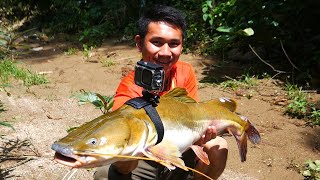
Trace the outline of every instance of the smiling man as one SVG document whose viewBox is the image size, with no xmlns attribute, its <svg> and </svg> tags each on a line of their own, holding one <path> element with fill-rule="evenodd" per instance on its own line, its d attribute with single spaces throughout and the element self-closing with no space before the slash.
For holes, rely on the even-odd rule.
<svg viewBox="0 0 320 180">
<path fill-rule="evenodd" d="M 143 61 L 152 62 L 163 66 L 165 71 L 165 86 L 164 90 L 160 95 L 165 93 L 175 87 L 184 87 L 192 98 L 198 101 L 197 86 L 196 79 L 193 68 L 190 64 L 180 61 L 179 60 L 183 47 L 183 39 L 185 34 L 186 26 L 185 20 L 181 13 L 176 10 L 175 11 L 170 7 L 160 6 L 159 9 L 151 9 L 145 13 L 145 15 L 140 18 L 138 24 L 139 31 L 135 38 L 137 48 L 142 54 Z M 114 103 L 113 110 L 117 109 L 121 106 L 128 100 L 132 98 L 142 96 L 142 88 L 138 86 L 134 83 L 134 72 L 132 72 L 122 80 L 116 92 Z M 173 12 L 165 12 L 171 10 Z"/>
<path fill-rule="evenodd" d="M 142 54 L 142 60 L 155 63 L 164 67 L 165 73 L 165 86 L 163 92 L 160 92 L 160 96 L 172 89 L 176 87 L 181 87 L 186 89 L 189 96 L 198 101 L 197 82 L 194 71 L 191 65 L 183 61 L 179 60 L 183 47 L 183 41 L 186 31 L 186 24 L 185 19 L 181 12 L 176 9 L 171 7 L 158 5 L 151 8 L 145 12 L 138 22 L 138 35 L 135 36 L 136 45 L 138 49 Z M 94 179 L 109 179 L 113 180 L 128 179 L 163 179 L 167 180 L 182 179 L 200 179 L 205 178 L 197 174 L 193 176 L 188 172 L 178 169 L 171 171 L 156 163 L 142 160 L 140 161 L 131 161 L 117 162 L 107 167 L 100 167 L 95 174 Z M 226 141 L 220 137 L 216 137 L 216 131 L 214 127 L 209 127 L 204 135 L 197 143 L 203 146 L 204 150 L 208 155 L 210 165 L 206 165 L 201 161 L 198 162 L 193 152 L 190 150 L 184 153 L 182 158 L 185 162 L 187 166 L 192 167 L 204 173 L 214 179 L 219 178 L 225 167 L 227 158 L 228 150 Z M 134 83 L 134 72 L 132 72 L 123 78 L 117 89 L 114 99 L 113 111 L 122 106 L 129 99 L 142 96 L 142 92 L 143 88 Z"/>
</svg>

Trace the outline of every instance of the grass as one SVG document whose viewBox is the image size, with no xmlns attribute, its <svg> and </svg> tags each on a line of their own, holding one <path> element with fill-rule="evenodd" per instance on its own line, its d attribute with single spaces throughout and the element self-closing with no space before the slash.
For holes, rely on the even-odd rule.
<svg viewBox="0 0 320 180">
<path fill-rule="evenodd" d="M 0 125 L 3 126 L 9 127 L 13 129 L 14 129 L 12 125 L 4 121 L 0 120 Z M 0 100 L 0 113 L 1 113 L 5 111 L 6 111 L 6 110 L 2 102 Z"/>
<path fill-rule="evenodd" d="M 70 55 L 74 55 L 77 54 L 78 50 L 79 49 L 73 48 L 69 48 L 68 50 L 63 53 L 68 56 Z"/>
<path fill-rule="evenodd" d="M 309 118 L 312 120 L 312 124 L 315 125 L 319 125 L 320 127 L 320 110 L 316 110 L 313 106 L 311 114 Z"/>
<path fill-rule="evenodd" d="M 92 57 L 92 52 L 94 48 L 93 46 L 89 46 L 85 44 L 83 44 L 83 49 L 82 53 L 86 60 L 90 59 L 91 55 Z"/>
<path fill-rule="evenodd" d="M 305 163 L 305 167 L 302 173 L 302 175 L 303 175 L 305 179 L 316 180 L 320 180 L 320 160 L 316 160 L 314 161 L 310 160 Z"/>
<path fill-rule="evenodd" d="M 13 78 L 18 79 L 23 81 L 24 85 L 28 86 L 44 84 L 48 83 L 48 80 L 42 75 L 40 75 L 30 71 L 30 70 L 17 67 L 17 66 L 13 61 L 6 59 L 2 60 L 0 60 L 0 82 L 3 83 L 9 83 L 11 78 Z"/>
<path fill-rule="evenodd" d="M 286 111 L 289 115 L 295 117 L 302 118 L 306 115 L 307 111 L 307 104 L 308 106 L 307 96 L 303 91 L 302 93 L 302 88 L 298 88 L 297 85 L 286 84 L 285 88 L 286 88 L 288 98 L 291 102 L 288 105 Z"/>
<path fill-rule="evenodd" d="M 290 102 L 287 107 L 286 109 L 286 113 L 291 116 L 294 117 L 307 119 L 310 121 L 311 125 L 320 125 L 320 110 L 316 109 L 314 104 L 308 102 L 308 95 L 304 92 L 303 92 L 301 86 L 300 88 L 296 85 L 294 85 L 287 83 L 285 87 L 286 91 L 287 91 L 287 95 Z"/>
<path fill-rule="evenodd" d="M 232 79 L 222 82 L 219 86 L 224 89 L 228 89 L 227 88 L 231 89 L 236 92 L 236 94 L 246 97 L 249 99 L 250 99 L 254 96 L 255 92 L 255 90 L 250 89 L 258 84 L 258 78 L 254 76 L 255 75 L 251 76 L 248 74 L 245 75 L 242 75 L 240 79 L 236 80 L 237 79 Z"/>
<path fill-rule="evenodd" d="M 244 75 L 243 74 L 239 80 L 233 79 L 228 80 L 221 83 L 220 85 L 223 89 L 230 88 L 233 90 L 237 90 L 239 88 L 249 88 L 257 85 L 257 79 L 254 75 L 252 76 L 251 76 L 248 74 Z"/>
<path fill-rule="evenodd" d="M 102 66 L 105 67 L 110 67 L 116 65 L 116 63 L 113 59 L 109 58 L 101 60 Z"/>
</svg>

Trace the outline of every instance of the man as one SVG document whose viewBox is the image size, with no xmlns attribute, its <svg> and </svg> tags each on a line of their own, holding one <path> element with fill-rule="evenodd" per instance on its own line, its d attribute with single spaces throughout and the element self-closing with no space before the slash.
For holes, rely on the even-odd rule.
<svg viewBox="0 0 320 180">
<path fill-rule="evenodd" d="M 175 87 L 182 87 L 186 89 L 189 96 L 198 101 L 197 82 L 192 66 L 179 60 L 183 47 L 183 41 L 186 31 L 186 24 L 185 19 L 181 12 L 171 7 L 158 5 L 146 11 L 142 17 L 138 21 L 139 31 L 135 38 L 137 48 L 142 54 L 142 60 L 155 63 L 164 67 L 165 75 L 165 86 L 164 91 L 160 93 L 160 96 L 164 94 Z M 156 163 L 147 161 L 125 161 L 121 162 L 117 162 L 107 167 L 100 167 L 95 174 L 95 179 L 109 179 L 113 180 L 124 179 L 166 179 L 171 180 L 175 179 L 180 180 L 190 178 L 190 173 L 177 168 L 177 170 L 171 171 Z M 216 131 L 214 127 L 209 127 L 204 136 L 196 143 L 204 146 L 204 151 L 208 154 L 210 165 L 207 165 L 197 159 L 191 150 L 184 153 L 183 158 L 187 166 L 190 166 L 216 180 L 222 173 L 225 167 L 227 158 L 228 150 L 226 141 L 220 137 L 216 137 Z M 121 81 L 114 98 L 114 102 L 113 111 L 121 106 L 129 99 L 142 96 L 142 87 L 137 86 L 134 82 L 134 72 L 132 72 Z M 194 173 L 194 179 L 207 179 L 196 173 Z"/>
</svg>

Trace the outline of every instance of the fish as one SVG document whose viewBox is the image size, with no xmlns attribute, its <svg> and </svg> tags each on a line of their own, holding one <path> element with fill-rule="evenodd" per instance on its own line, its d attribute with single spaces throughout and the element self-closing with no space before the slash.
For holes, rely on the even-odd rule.
<svg viewBox="0 0 320 180">
<path fill-rule="evenodd" d="M 231 133 L 235 138 L 238 146 L 241 162 L 246 161 L 248 139 L 254 144 L 258 144 L 261 140 L 260 134 L 253 124 L 247 118 L 236 113 L 237 104 L 235 100 L 228 98 L 220 98 L 201 102 L 197 102 L 187 95 L 187 91 L 183 88 L 175 88 L 159 98 L 158 106 L 155 107 L 161 119 L 164 129 L 164 135 L 162 141 L 156 144 L 159 137 L 152 121 L 144 109 L 136 109 L 128 105 L 123 105 L 118 109 L 100 116 L 80 126 L 61 139 L 53 143 L 51 147 L 55 152 L 54 158 L 56 162 L 74 168 L 92 168 L 107 165 L 119 161 L 127 161 L 134 157 L 138 159 L 142 159 L 146 157 L 163 165 L 172 170 L 177 167 L 189 171 L 181 157 L 182 153 L 191 148 L 199 159 L 207 164 L 210 164 L 207 154 L 203 151 L 203 147 L 193 144 L 199 140 L 209 126 L 215 126 L 218 134 Z"/>
</svg>

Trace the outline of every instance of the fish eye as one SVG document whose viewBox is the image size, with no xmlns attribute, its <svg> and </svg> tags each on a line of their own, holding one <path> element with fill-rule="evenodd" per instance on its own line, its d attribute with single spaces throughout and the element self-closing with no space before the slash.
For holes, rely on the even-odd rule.
<svg viewBox="0 0 320 180">
<path fill-rule="evenodd" d="M 86 144 L 96 145 L 98 143 L 97 139 L 93 138 L 90 138 L 87 142 Z"/>
</svg>

